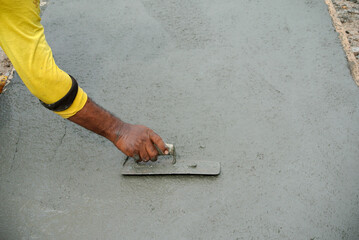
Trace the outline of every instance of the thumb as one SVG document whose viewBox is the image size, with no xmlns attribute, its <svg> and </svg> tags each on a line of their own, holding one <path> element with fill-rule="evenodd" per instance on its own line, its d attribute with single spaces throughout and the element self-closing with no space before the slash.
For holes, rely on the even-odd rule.
<svg viewBox="0 0 359 240">
<path fill-rule="evenodd" d="M 159 152 L 159 153 L 167 155 L 169 153 L 168 149 L 166 145 L 160 136 L 153 132 L 150 135 L 151 142 L 152 141 L 155 145 L 156 147 Z"/>
</svg>

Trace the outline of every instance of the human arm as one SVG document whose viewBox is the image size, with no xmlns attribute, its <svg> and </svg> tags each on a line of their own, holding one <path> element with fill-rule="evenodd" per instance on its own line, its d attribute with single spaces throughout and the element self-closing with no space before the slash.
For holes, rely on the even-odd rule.
<svg viewBox="0 0 359 240">
<path fill-rule="evenodd" d="M 159 153 L 154 145 L 155 144 L 164 154 L 168 154 L 168 151 L 162 139 L 152 130 L 144 126 L 126 123 L 98 105 L 89 98 L 83 108 L 73 116 L 67 119 L 78 124 L 87 129 L 107 138 L 109 140 L 121 151 L 128 156 L 137 158 L 138 156 L 142 161 L 156 160 Z"/>
</svg>

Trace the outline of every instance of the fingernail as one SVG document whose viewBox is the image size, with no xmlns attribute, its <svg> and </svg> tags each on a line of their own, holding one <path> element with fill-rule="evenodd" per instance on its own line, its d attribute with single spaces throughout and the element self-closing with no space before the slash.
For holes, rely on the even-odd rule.
<svg viewBox="0 0 359 240">
<path fill-rule="evenodd" d="M 165 150 L 164 153 L 165 154 L 167 155 L 169 153 L 168 150 Z"/>
</svg>

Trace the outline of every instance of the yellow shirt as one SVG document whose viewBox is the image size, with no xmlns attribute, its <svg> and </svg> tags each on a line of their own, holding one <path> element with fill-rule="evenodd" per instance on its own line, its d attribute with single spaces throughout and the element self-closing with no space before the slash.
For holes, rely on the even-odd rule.
<svg viewBox="0 0 359 240">
<path fill-rule="evenodd" d="M 0 0 L 0 45 L 14 66 L 20 77 L 31 93 L 45 103 L 50 104 L 56 102 L 66 95 L 72 85 L 72 81 L 68 74 L 61 70 L 56 64 L 53 57 L 51 49 L 47 43 L 44 34 L 44 29 L 41 23 L 40 13 L 39 0 Z M 79 87 L 77 95 L 72 105 L 66 110 L 56 113 L 65 118 L 71 117 L 83 108 L 87 100 L 87 94 Z"/>
</svg>

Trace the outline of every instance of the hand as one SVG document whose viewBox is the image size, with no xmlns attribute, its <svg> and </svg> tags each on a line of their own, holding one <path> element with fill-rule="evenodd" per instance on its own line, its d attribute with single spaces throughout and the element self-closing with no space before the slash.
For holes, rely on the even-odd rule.
<svg viewBox="0 0 359 240">
<path fill-rule="evenodd" d="M 165 144 L 159 135 L 158 135 L 152 130 L 144 126 L 140 125 L 134 125 L 126 123 L 123 123 L 118 131 L 117 138 L 114 143 L 118 149 L 128 156 L 135 158 L 135 160 L 144 161 L 146 162 L 150 160 L 155 162 L 159 153 L 155 146 L 156 145 L 161 152 L 168 155 L 168 150 Z"/>
</svg>

